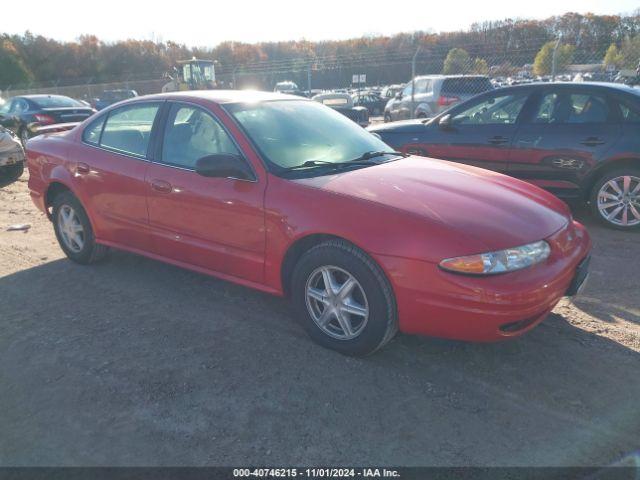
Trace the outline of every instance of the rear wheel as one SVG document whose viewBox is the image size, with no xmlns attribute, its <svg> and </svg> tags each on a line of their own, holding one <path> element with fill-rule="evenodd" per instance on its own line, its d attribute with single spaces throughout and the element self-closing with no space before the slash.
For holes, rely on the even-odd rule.
<svg viewBox="0 0 640 480">
<path fill-rule="evenodd" d="M 63 192 L 55 197 L 53 204 L 53 221 L 55 233 L 61 247 L 69 259 L 81 264 L 89 264 L 97 262 L 103 258 L 108 253 L 108 247 L 96 243 L 90 221 L 83 207 L 76 197 L 69 192 Z"/>
<path fill-rule="evenodd" d="M 640 168 L 627 168 L 610 172 L 601 177 L 594 186 L 591 195 L 591 207 L 593 213 L 599 221 L 608 227 L 623 230 L 640 229 Z"/>
<path fill-rule="evenodd" d="M 388 342 L 397 332 L 397 317 L 395 301 L 391 287 L 383 273 L 370 257 L 359 249 L 341 240 L 332 240 L 313 247 L 301 257 L 293 273 L 292 287 L 293 301 L 302 324 L 312 339 L 321 345 L 347 355 L 362 356 L 371 354 Z"/>
<path fill-rule="evenodd" d="M 19 163 L 14 165 L 0 167 L 0 188 L 7 186 L 13 183 L 19 179 L 23 173 L 24 169 L 24 162 Z"/>
</svg>

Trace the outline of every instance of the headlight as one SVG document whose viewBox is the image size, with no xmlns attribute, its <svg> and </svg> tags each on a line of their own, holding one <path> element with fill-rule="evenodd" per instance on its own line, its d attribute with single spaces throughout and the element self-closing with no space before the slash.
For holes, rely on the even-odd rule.
<svg viewBox="0 0 640 480">
<path fill-rule="evenodd" d="M 440 262 L 440 267 L 448 271 L 465 274 L 486 275 L 503 273 L 522 269 L 533 265 L 542 262 L 547 259 L 550 253 L 550 247 L 546 241 L 541 241 L 518 247 L 511 248 L 500 251 L 486 253 L 446 259 Z"/>
</svg>

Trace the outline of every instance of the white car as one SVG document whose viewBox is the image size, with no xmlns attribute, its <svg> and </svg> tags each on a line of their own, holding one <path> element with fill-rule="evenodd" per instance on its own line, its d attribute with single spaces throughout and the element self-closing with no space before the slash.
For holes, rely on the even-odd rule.
<svg viewBox="0 0 640 480">
<path fill-rule="evenodd" d="M 0 187 L 4 187 L 16 181 L 22 175 L 24 168 L 24 163 L 25 157 L 23 148 L 18 137 L 11 131 L 0 126 Z"/>
</svg>

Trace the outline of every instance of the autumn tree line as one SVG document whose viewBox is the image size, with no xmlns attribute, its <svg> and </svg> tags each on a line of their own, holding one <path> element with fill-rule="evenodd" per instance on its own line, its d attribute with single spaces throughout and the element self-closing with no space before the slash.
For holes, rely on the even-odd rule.
<svg viewBox="0 0 640 480">
<path fill-rule="evenodd" d="M 599 64 L 618 69 L 635 69 L 640 59 L 640 9 L 634 13 L 622 15 L 601 15 L 570 13 L 541 20 L 510 19 L 478 23 L 463 31 L 440 33 L 432 33 L 423 31 L 385 36 L 369 36 L 345 40 L 311 42 L 305 40 L 249 44 L 237 42 L 224 42 L 214 47 L 195 48 L 169 41 L 136 40 L 132 39 L 108 43 L 90 35 L 84 35 L 72 42 L 62 42 L 28 32 L 20 35 L 0 34 L 0 88 L 55 83 L 65 85 L 159 78 L 179 61 L 195 57 L 216 60 L 217 77 L 228 84 L 270 87 L 277 81 L 288 79 L 304 84 L 312 77 L 315 88 L 326 88 L 349 84 L 354 73 L 366 73 L 369 83 L 387 84 L 407 81 L 411 73 L 411 60 L 418 48 L 417 73 L 470 73 L 507 72 L 531 64 L 536 75 L 550 74 L 553 52 L 557 42 L 556 65 L 560 71 L 570 64 Z"/>
</svg>

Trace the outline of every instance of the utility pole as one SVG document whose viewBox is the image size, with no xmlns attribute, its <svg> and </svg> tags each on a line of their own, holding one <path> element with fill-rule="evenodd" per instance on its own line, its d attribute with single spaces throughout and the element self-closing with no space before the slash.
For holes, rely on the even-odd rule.
<svg viewBox="0 0 640 480">
<path fill-rule="evenodd" d="M 552 81 L 555 81 L 557 65 L 557 51 L 560 45 L 562 35 L 560 34 L 555 44 L 552 55 L 552 70 L 551 75 L 552 77 Z"/>
<path fill-rule="evenodd" d="M 421 50 L 421 46 L 418 47 L 412 59 L 412 77 L 411 84 L 412 82 L 411 97 L 411 109 L 410 118 L 413 119 L 415 114 L 415 86 L 416 64 L 416 60 Z"/>
</svg>

